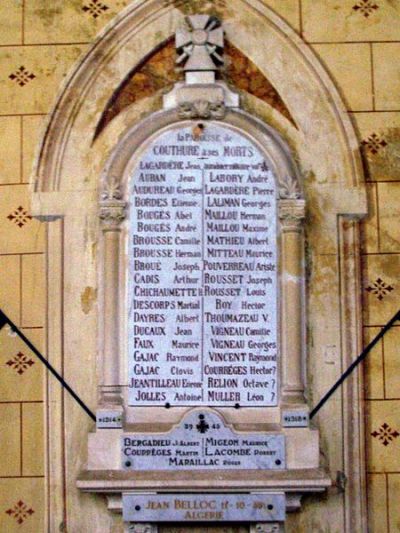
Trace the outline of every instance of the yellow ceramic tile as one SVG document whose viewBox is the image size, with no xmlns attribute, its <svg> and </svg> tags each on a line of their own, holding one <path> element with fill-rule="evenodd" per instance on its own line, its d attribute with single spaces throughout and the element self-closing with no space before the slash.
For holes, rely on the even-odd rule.
<svg viewBox="0 0 400 533">
<path fill-rule="evenodd" d="M 10 333 L 9 329 L 5 327 L 0 332 L 0 401 L 43 401 L 43 381 L 44 369 L 43 365 L 34 354 L 30 351 L 22 340 L 14 334 Z M 25 329 L 24 333 L 37 349 L 41 350 L 42 346 L 42 330 L 38 329 L 31 330 Z"/>
<path fill-rule="evenodd" d="M 44 320 L 45 296 L 45 267 L 43 254 L 31 254 L 22 256 L 22 273 L 21 277 L 22 281 L 22 327 L 39 327 L 43 326 Z"/>
<path fill-rule="evenodd" d="M 284 19 L 290 25 L 296 30 L 299 31 L 300 27 L 300 15 L 299 4 L 298 0 L 266 0 L 265 3 L 269 7 Z"/>
<path fill-rule="evenodd" d="M 368 507 L 369 529 L 370 533 L 388 533 L 387 526 L 387 499 L 386 478 L 386 474 L 371 474 L 367 476 L 368 499 Z"/>
<path fill-rule="evenodd" d="M 379 251 L 378 227 L 377 208 L 377 186 L 373 183 L 367 183 L 368 215 L 361 222 L 361 244 L 363 253 L 375 253 Z"/>
<path fill-rule="evenodd" d="M 30 214 L 30 192 L 27 185 L 15 185 L 11 186 L 2 186 L 0 198 L 0 253 L 22 253 L 41 252 L 44 248 L 44 224 L 32 218 Z"/>
<path fill-rule="evenodd" d="M 0 114 L 24 114 L 47 113 L 53 104 L 59 90 L 60 84 L 85 47 L 77 45 L 54 46 L 25 47 L 8 47 L 0 48 Z"/>
<path fill-rule="evenodd" d="M 383 341 L 384 343 L 384 356 L 385 384 L 386 398 L 400 398 L 400 359 L 399 355 L 400 333 L 400 325 L 395 327 L 394 327 L 386 333 Z"/>
<path fill-rule="evenodd" d="M 21 178 L 21 160 L 20 156 L 21 138 L 21 117 L 0 117 L 0 184 L 19 183 Z"/>
<path fill-rule="evenodd" d="M 25 43 L 56 43 L 87 42 L 91 41 L 107 22 L 130 2 L 125 0 L 51 0 L 25 0 L 25 18 L 26 22 L 25 33 Z"/>
<path fill-rule="evenodd" d="M 366 438 L 368 453 L 368 470 L 371 472 L 387 472 L 400 471 L 400 400 L 385 400 L 381 401 L 367 401 L 367 411 Z"/>
<path fill-rule="evenodd" d="M 0 404 L 0 447 L 1 451 L 0 458 L 0 477 L 21 475 L 20 430 L 20 403 L 15 404 Z"/>
<path fill-rule="evenodd" d="M 400 63 L 393 58 L 400 56 L 400 43 L 378 43 L 373 45 L 374 70 L 375 90 L 375 104 L 377 110 L 400 110 Z"/>
<path fill-rule="evenodd" d="M 23 158 L 23 183 L 29 183 L 32 171 L 33 163 L 39 148 L 39 142 L 45 120 L 45 116 L 24 116 L 22 119 Z"/>
<path fill-rule="evenodd" d="M 395 183 L 380 183 L 377 185 L 378 189 L 379 220 L 380 250 L 382 252 L 400 252 L 400 182 Z"/>
<path fill-rule="evenodd" d="M 344 98 L 349 110 L 367 110 L 372 109 L 371 57 L 369 44 L 323 44 L 313 45 L 313 48 L 325 65 L 333 80 Z"/>
<path fill-rule="evenodd" d="M 388 491 L 389 495 L 388 500 L 389 530 L 392 533 L 400 531 L 400 504 L 399 506 L 400 498 L 400 473 L 398 474 L 388 474 Z"/>
<path fill-rule="evenodd" d="M 39 476 L 44 474 L 44 436 L 43 403 L 24 403 L 22 406 L 22 472 L 24 476 Z"/>
<path fill-rule="evenodd" d="M 18 44 L 22 43 L 22 0 L 1 0 L 0 5 L 0 45 Z"/>
<path fill-rule="evenodd" d="M 2 280 L 0 287 L 0 308 L 18 327 L 20 324 L 20 313 L 21 307 L 20 303 L 21 299 L 20 288 L 20 265 L 21 261 L 19 255 L 4 255 L 0 257 L 0 280 Z"/>
<path fill-rule="evenodd" d="M 383 352 L 382 347 L 383 345 L 381 340 L 368 355 L 365 361 L 365 398 L 370 399 L 383 399 L 384 397 Z M 379 332 L 381 328 L 364 328 L 364 346 L 367 346 Z"/>
<path fill-rule="evenodd" d="M 9 533 L 40 533 L 44 532 L 44 478 L 33 478 L 24 479 L 19 479 L 0 479 L 0 500 L 1 504 L 0 513 L 0 530 Z"/>
<path fill-rule="evenodd" d="M 400 40 L 400 5 L 397 1 L 357 0 L 302 0 L 302 12 L 305 40 L 318 42 L 347 41 L 377 41 Z M 362 9 L 363 3 L 367 8 Z M 375 8 L 368 6 L 378 6 Z"/>
<path fill-rule="evenodd" d="M 376 112 L 372 113 L 354 113 L 352 117 L 358 131 L 361 142 L 362 153 L 366 170 L 366 179 L 370 181 L 383 181 L 400 180 L 400 166 L 399 162 L 400 144 L 400 113 L 394 112 Z"/>
<path fill-rule="evenodd" d="M 365 255 L 363 261 L 363 277 L 362 281 L 363 297 L 364 304 L 363 309 L 364 313 L 363 317 L 364 325 L 385 325 L 394 315 L 398 311 L 399 305 L 400 284 L 399 280 L 400 262 L 400 255 L 395 254 Z"/>
</svg>

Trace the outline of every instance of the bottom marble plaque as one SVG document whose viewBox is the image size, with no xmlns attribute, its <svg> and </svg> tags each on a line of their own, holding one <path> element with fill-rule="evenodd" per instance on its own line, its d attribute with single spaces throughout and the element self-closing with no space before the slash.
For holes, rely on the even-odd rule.
<svg viewBox="0 0 400 533">
<path fill-rule="evenodd" d="M 194 409 L 185 415 L 181 423 L 168 433 L 142 434 L 122 434 L 121 439 L 121 456 L 123 469 L 132 471 L 143 470 L 245 470 L 282 470 L 286 468 L 285 445 L 285 436 L 277 432 L 273 433 L 262 432 L 249 434 L 238 433 L 227 427 L 221 415 L 208 409 Z"/>
<path fill-rule="evenodd" d="M 285 493 L 221 494 L 159 494 L 123 493 L 123 518 L 125 522 L 226 522 L 270 522 L 285 521 Z"/>
</svg>

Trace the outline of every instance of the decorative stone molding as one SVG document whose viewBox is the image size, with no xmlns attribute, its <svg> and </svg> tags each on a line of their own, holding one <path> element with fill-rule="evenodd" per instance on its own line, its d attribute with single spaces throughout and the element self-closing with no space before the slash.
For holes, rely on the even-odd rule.
<svg viewBox="0 0 400 533">
<path fill-rule="evenodd" d="M 295 176 L 291 175 L 286 175 L 283 179 L 279 181 L 279 195 L 281 199 L 297 199 L 301 198 L 301 191 L 300 186 L 298 180 Z"/>
<path fill-rule="evenodd" d="M 126 203 L 122 198 L 122 194 L 119 183 L 114 179 L 107 181 L 101 195 L 99 217 L 104 231 L 117 229 L 126 217 Z"/>
<path fill-rule="evenodd" d="M 122 200 L 123 196 L 120 183 L 117 178 L 113 177 L 109 177 L 111 178 L 106 179 L 104 185 L 101 195 L 101 200 L 107 201 L 116 200 Z"/>
<path fill-rule="evenodd" d="M 129 524 L 126 529 L 126 533 L 157 533 L 159 528 L 155 525 L 151 524 L 142 524 L 137 523 L 133 524 Z"/>
<path fill-rule="evenodd" d="M 116 200 L 112 201 L 107 201 L 101 202 L 100 207 L 100 211 L 99 216 L 104 230 L 110 229 L 111 230 L 115 229 L 122 223 L 126 216 L 126 202 Z"/>
<path fill-rule="evenodd" d="M 178 110 L 178 114 L 181 119 L 194 119 L 198 118 L 205 119 L 213 119 L 220 120 L 224 118 L 226 113 L 226 108 L 224 102 L 210 102 L 206 100 L 198 100 L 194 102 L 184 102 L 179 105 Z"/>
<path fill-rule="evenodd" d="M 283 531 L 282 527 L 281 529 L 281 524 L 277 523 L 259 523 L 255 525 L 252 525 L 250 529 L 250 533 L 279 533 Z"/>
<path fill-rule="evenodd" d="M 301 507 L 301 502 L 303 495 L 302 493 L 290 492 L 291 493 L 286 493 L 286 512 L 293 512 L 298 511 Z"/>
<path fill-rule="evenodd" d="M 283 232 L 294 231 L 300 231 L 302 227 L 305 217 L 305 200 L 299 199 L 284 199 L 279 201 L 279 214 L 278 214 Z"/>
</svg>

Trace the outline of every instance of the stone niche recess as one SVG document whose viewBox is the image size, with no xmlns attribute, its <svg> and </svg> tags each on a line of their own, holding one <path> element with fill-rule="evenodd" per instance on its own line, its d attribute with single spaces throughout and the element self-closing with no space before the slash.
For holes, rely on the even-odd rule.
<svg viewBox="0 0 400 533">
<path fill-rule="evenodd" d="M 150 0 L 134 2 L 115 20 L 73 72 L 49 120 L 34 175 L 34 215 L 48 221 L 48 323 L 47 356 L 97 414 L 96 428 L 49 377 L 47 382 L 48 480 L 48 529 L 52 531 L 66 518 L 71 530 L 112 531 L 156 531 L 158 522 L 179 520 L 172 498 L 186 498 L 189 511 L 202 501 L 211 514 L 181 516 L 188 522 L 246 522 L 255 531 L 276 531 L 334 522 L 340 531 L 366 531 L 361 376 L 354 374 L 313 421 L 308 413 L 360 350 L 358 219 L 366 214 L 366 197 L 355 135 L 336 90 L 321 66 L 292 30 L 260 1 L 234 0 L 229 8 L 221 7 L 218 19 L 205 13 L 185 19 L 179 7 Z M 174 34 L 182 78 L 167 95 L 155 94 L 123 109 L 96 137 L 96 128 L 112 95 L 134 66 Z M 287 106 L 292 122 L 267 104 L 226 85 L 217 73 L 223 62 L 224 35 L 265 74 Z M 268 507 L 269 511 L 235 513 L 225 508 L 248 504 Z M 158 505 L 168 512 L 140 514 L 146 505 L 153 512 Z M 301 497 L 313 493 L 314 497 L 301 508 Z M 107 495 L 107 507 L 98 494 Z"/>
</svg>

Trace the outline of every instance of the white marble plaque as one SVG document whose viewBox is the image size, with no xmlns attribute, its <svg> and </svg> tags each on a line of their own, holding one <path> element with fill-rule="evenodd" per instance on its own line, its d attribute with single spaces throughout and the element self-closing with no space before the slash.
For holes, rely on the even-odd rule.
<svg viewBox="0 0 400 533">
<path fill-rule="evenodd" d="M 233 521 L 258 522 L 268 522 L 285 521 L 285 493 L 235 494 L 155 494 L 123 493 L 123 518 L 125 522 L 229 522 Z"/>
<path fill-rule="evenodd" d="M 103 410 L 97 410 L 96 415 L 96 427 L 99 429 L 117 429 L 122 428 L 122 414 L 121 410 L 107 410 L 101 409 Z"/>
<path fill-rule="evenodd" d="M 208 410 L 196 409 L 185 416 L 180 425 L 168 433 L 124 434 L 121 438 L 121 452 L 122 468 L 129 471 L 174 470 L 212 470 L 241 469 L 254 470 L 258 469 L 281 470 L 286 468 L 285 453 L 285 438 L 282 434 L 274 433 L 256 433 L 250 434 L 238 433 L 225 426 L 223 419 L 215 413 Z"/>
<path fill-rule="evenodd" d="M 262 153 L 246 136 L 221 125 L 207 123 L 202 136 L 194 138 L 191 127 L 170 130 L 159 136 L 141 156 L 131 180 L 130 203 L 128 319 L 129 379 L 129 404 L 139 406 L 169 405 L 252 406 L 277 406 L 277 271 L 276 192 L 275 179 Z"/>
<path fill-rule="evenodd" d="M 282 427 L 309 427 L 309 411 L 291 410 L 286 410 L 282 412 Z"/>
</svg>

